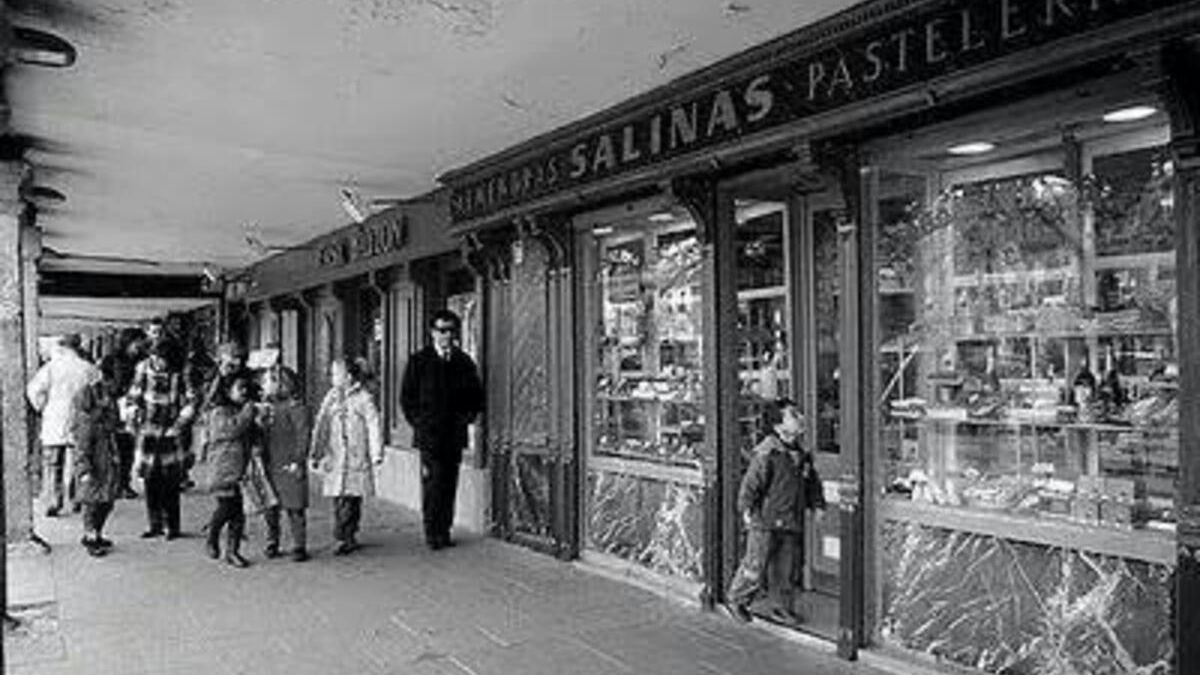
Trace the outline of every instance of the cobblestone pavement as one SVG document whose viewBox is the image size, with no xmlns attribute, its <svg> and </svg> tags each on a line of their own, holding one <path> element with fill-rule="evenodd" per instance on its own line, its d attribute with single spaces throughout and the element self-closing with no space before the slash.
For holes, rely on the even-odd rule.
<svg viewBox="0 0 1200 675">
<path fill-rule="evenodd" d="M 106 534 L 117 543 L 111 555 L 95 560 L 79 546 L 79 517 L 38 521 L 38 531 L 54 548 L 48 556 L 27 545 L 9 547 L 10 607 L 23 623 L 5 636 L 5 672 L 14 675 L 135 675 L 402 674 L 406 675 L 671 674 L 754 675 L 760 673 L 846 674 L 875 672 L 712 613 L 684 606 L 563 562 L 488 538 L 464 538 L 456 548 L 432 553 L 423 544 L 415 514 L 378 502 L 364 509 L 363 550 L 347 557 L 333 557 L 329 502 L 319 499 L 309 512 L 312 561 L 267 560 L 261 555 L 262 525 L 252 519 L 247 547 L 253 566 L 242 571 L 205 558 L 199 531 L 212 505 L 205 495 L 185 496 L 184 527 L 192 536 L 174 541 L 139 539 L 145 520 L 141 501 L 120 501 Z"/>
</svg>

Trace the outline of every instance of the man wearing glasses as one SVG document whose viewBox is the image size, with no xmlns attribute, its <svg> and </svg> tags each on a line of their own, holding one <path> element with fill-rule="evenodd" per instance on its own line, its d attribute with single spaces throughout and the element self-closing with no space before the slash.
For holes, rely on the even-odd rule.
<svg viewBox="0 0 1200 675">
<path fill-rule="evenodd" d="M 410 357 L 404 372 L 401 389 L 401 404 L 405 417 L 414 430 L 414 442 L 421 456 L 422 510 L 426 543 L 434 551 L 454 545 L 450 532 L 454 514 L 460 461 L 467 442 L 467 427 L 483 409 L 483 392 L 476 363 L 456 345 L 462 321 L 455 313 L 444 309 L 436 312 L 430 322 L 431 343 Z"/>
</svg>

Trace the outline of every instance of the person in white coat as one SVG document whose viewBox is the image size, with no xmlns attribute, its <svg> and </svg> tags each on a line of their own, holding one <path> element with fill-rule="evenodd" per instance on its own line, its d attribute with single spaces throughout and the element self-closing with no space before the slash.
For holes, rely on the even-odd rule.
<svg viewBox="0 0 1200 675">
<path fill-rule="evenodd" d="M 72 449 L 75 443 L 72 430 L 76 397 L 87 387 L 100 380 L 100 370 L 80 356 L 81 339 L 77 334 L 68 334 L 61 337 L 51 350 L 50 360 L 40 368 L 28 385 L 26 391 L 29 402 L 41 416 L 40 439 L 42 450 L 43 479 L 42 484 L 42 505 L 47 516 L 56 518 L 63 506 L 64 494 L 68 493 L 71 477 L 66 468 L 72 465 Z"/>
<path fill-rule="evenodd" d="M 335 512 L 335 537 L 338 541 L 335 554 L 344 555 L 358 549 L 357 535 L 363 498 L 374 496 L 374 469 L 383 463 L 382 431 L 379 413 L 365 384 L 366 368 L 363 359 L 349 360 L 340 359 L 332 363 L 330 370 L 332 386 L 322 402 L 313 429 L 309 455 L 312 471 L 324 474 L 323 495 L 334 498 Z"/>
</svg>

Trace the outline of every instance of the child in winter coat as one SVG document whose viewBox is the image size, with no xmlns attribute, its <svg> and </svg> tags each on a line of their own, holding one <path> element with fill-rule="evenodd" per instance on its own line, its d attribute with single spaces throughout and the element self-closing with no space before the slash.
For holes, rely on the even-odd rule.
<svg viewBox="0 0 1200 675">
<path fill-rule="evenodd" d="M 113 396 L 111 378 L 107 378 L 89 385 L 80 391 L 75 400 L 72 434 L 76 441 L 74 473 L 77 484 L 77 498 L 82 503 L 83 535 L 81 542 L 89 554 L 95 557 L 107 555 L 113 543 L 102 536 L 103 527 L 123 487 L 120 457 L 116 443 L 116 434 L 119 423 L 115 400 Z"/>
<path fill-rule="evenodd" d="M 278 496 L 279 504 L 265 510 L 264 515 L 268 537 L 265 554 L 269 558 L 280 556 L 281 511 L 286 511 L 292 538 L 291 560 L 300 562 L 308 559 L 306 544 L 306 509 L 308 505 L 307 456 L 309 437 L 309 424 L 308 411 L 300 399 L 299 381 L 294 372 L 281 366 L 276 366 L 265 371 L 260 378 L 260 387 L 264 401 L 268 407 L 262 419 L 262 434 L 263 460 L 268 477 Z"/>
<path fill-rule="evenodd" d="M 341 359 L 334 361 L 330 368 L 331 387 L 321 404 L 313 430 L 310 455 L 311 468 L 324 474 L 323 495 L 333 498 L 335 510 L 335 555 L 346 555 L 360 548 L 357 539 L 363 499 L 374 496 L 374 469 L 383 463 L 382 432 L 379 415 L 369 390 L 365 387 L 366 363 L 361 359 Z"/>
<path fill-rule="evenodd" d="M 228 524 L 227 542 L 224 559 L 230 565 L 240 568 L 249 567 L 249 563 L 240 553 L 240 545 L 245 525 L 245 517 L 240 483 L 245 475 L 251 452 L 255 424 L 256 408 L 248 399 L 249 382 L 242 376 L 227 381 L 226 386 L 215 390 L 211 408 L 206 414 L 207 441 L 204 446 L 204 461 L 208 462 L 211 479 L 211 493 L 216 499 L 216 506 L 209 523 L 206 551 L 210 558 L 216 559 L 220 557 L 219 539 L 221 530 Z"/>
</svg>

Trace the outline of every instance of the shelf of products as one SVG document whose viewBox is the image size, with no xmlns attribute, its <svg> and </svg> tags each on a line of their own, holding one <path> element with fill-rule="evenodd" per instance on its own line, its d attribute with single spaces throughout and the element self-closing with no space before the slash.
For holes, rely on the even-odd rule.
<svg viewBox="0 0 1200 675">
<path fill-rule="evenodd" d="M 1087 176 L 1076 184 L 1054 173 L 1007 176 L 947 188 L 934 196 L 919 177 L 899 176 L 879 208 L 884 217 L 878 267 L 883 340 L 880 348 L 887 513 L 899 519 L 1160 562 L 1170 560 L 1179 447 L 1177 319 L 1173 240 L 1163 232 L 1170 224 L 1169 167 L 1159 147 L 1093 158 Z"/>
<path fill-rule="evenodd" d="M 676 223 L 598 239 L 598 295 L 601 325 L 595 364 L 594 437 L 591 453 L 599 464 L 616 462 L 627 473 L 632 463 L 699 469 L 704 436 L 702 368 L 700 248 L 693 226 Z"/>
</svg>

